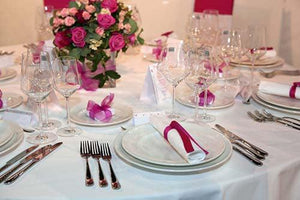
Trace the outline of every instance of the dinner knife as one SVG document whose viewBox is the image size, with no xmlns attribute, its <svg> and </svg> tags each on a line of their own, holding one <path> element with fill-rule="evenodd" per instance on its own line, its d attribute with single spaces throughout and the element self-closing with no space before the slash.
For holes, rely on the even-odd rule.
<svg viewBox="0 0 300 200">
<path fill-rule="evenodd" d="M 247 158 L 255 164 L 259 166 L 262 166 L 263 164 L 262 162 L 250 153 L 246 151 L 241 149 L 241 148 L 238 147 L 233 145 L 233 149 L 238 152 L 245 156 Z"/>
<path fill-rule="evenodd" d="M 31 160 L 37 155 L 43 152 L 47 149 L 51 147 L 51 145 L 47 145 L 43 147 L 39 149 L 38 149 L 21 160 L 18 165 L 15 166 L 6 172 L 2 175 L 0 177 L 0 183 L 1 183 L 10 175 L 20 167 L 26 163 Z"/>
<path fill-rule="evenodd" d="M 37 145 L 33 146 L 32 146 L 23 151 L 17 155 L 13 157 L 13 158 L 6 162 L 6 164 L 0 168 L 0 173 L 8 167 L 10 166 L 19 160 L 26 155 L 31 152 L 39 146 Z"/>
<path fill-rule="evenodd" d="M 255 145 L 252 144 L 238 136 L 233 133 L 225 128 L 218 124 L 214 125 L 222 132 L 228 135 L 228 136 L 232 138 L 240 141 L 246 145 L 249 146 L 260 153 L 261 154 L 265 156 L 269 155 L 267 154 L 269 153 L 264 150 L 260 148 Z"/>
<path fill-rule="evenodd" d="M 53 145 L 49 148 L 47 148 L 42 152 L 41 153 L 36 155 L 32 160 L 31 163 L 30 163 L 15 173 L 9 177 L 8 178 L 4 183 L 5 184 L 10 184 L 12 183 L 19 177 L 23 174 L 34 165 L 48 155 L 61 145 L 64 143 L 60 142 Z"/>
</svg>

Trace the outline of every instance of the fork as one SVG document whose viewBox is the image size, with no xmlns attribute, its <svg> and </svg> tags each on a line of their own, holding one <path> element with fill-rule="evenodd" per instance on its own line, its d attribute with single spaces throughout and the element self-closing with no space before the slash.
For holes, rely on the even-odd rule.
<svg viewBox="0 0 300 200">
<path fill-rule="evenodd" d="M 86 175 L 85 182 L 86 186 L 92 186 L 94 183 L 90 170 L 89 163 L 88 164 L 88 159 L 91 155 L 90 150 L 90 145 L 88 141 L 81 141 L 80 144 L 80 153 L 83 158 L 85 158 L 86 162 Z"/>
<path fill-rule="evenodd" d="M 102 158 L 108 162 L 109 164 L 110 171 L 111 173 L 111 185 L 113 189 L 117 189 L 121 188 L 121 186 L 116 177 L 113 169 L 111 163 L 111 153 L 110 148 L 108 143 L 104 143 L 104 145 L 102 142 L 101 147 L 101 154 Z"/>
<path fill-rule="evenodd" d="M 99 185 L 100 187 L 104 187 L 107 186 L 107 180 L 106 180 L 101 167 L 100 161 L 101 155 L 101 151 L 100 146 L 98 142 L 99 141 L 92 141 L 91 144 L 91 156 L 97 161 L 99 170 Z"/>
</svg>

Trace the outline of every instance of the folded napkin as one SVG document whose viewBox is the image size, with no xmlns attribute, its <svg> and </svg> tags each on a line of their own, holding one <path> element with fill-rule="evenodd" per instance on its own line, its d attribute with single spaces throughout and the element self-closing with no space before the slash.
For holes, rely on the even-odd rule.
<svg viewBox="0 0 300 200">
<path fill-rule="evenodd" d="M 160 117 L 151 117 L 150 122 L 152 125 L 161 135 L 176 151 L 181 157 L 185 159 L 188 163 L 193 164 L 199 163 L 200 161 L 204 160 L 208 152 L 200 146 L 188 132 L 188 131 L 183 128 L 179 123 L 175 121 L 169 122 L 166 118 Z"/>
<path fill-rule="evenodd" d="M 293 98 L 300 99 L 300 82 L 295 82 L 292 84 L 285 84 L 273 82 L 265 81 L 261 81 L 260 85 L 259 86 L 259 91 L 264 93 L 281 96 Z"/>
</svg>

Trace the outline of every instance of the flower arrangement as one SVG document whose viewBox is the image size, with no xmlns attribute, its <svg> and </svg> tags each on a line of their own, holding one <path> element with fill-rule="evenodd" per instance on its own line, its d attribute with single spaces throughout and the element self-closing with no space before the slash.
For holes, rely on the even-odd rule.
<svg viewBox="0 0 300 200">
<path fill-rule="evenodd" d="M 131 45 L 143 44 L 144 40 L 140 36 L 142 30 L 138 32 L 139 28 L 137 24 L 137 16 L 123 3 L 116 0 L 78 0 L 69 2 L 69 7 L 55 12 L 53 17 L 50 19 L 50 23 L 53 28 L 53 32 L 55 36 L 54 41 L 59 57 L 60 56 L 68 55 L 74 57 L 83 64 L 87 65 L 89 72 L 87 73 L 91 76 L 93 84 L 98 83 L 98 87 L 103 87 L 104 83 L 110 78 L 117 79 L 121 76 L 115 71 L 115 67 L 106 67 L 111 57 L 111 51 L 117 56 L 120 51 L 126 52 L 127 48 Z M 88 83 L 92 83 L 90 79 Z"/>
</svg>

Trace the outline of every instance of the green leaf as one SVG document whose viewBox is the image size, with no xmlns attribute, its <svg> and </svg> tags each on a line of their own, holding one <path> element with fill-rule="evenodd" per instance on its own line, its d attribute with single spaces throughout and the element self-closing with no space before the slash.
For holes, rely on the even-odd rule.
<svg viewBox="0 0 300 200">
<path fill-rule="evenodd" d="M 86 47 L 82 49 L 80 53 L 80 54 L 82 57 L 86 57 L 91 51 L 91 49 L 90 49 Z"/>
<path fill-rule="evenodd" d="M 141 30 L 137 36 L 138 43 L 139 42 L 142 46 L 144 43 L 144 39 L 140 37 L 140 36 L 143 31 L 143 29 L 141 29 Z"/>
<path fill-rule="evenodd" d="M 69 55 L 77 59 L 81 58 L 80 57 L 81 51 L 79 48 L 75 48 L 71 50 Z"/>
<path fill-rule="evenodd" d="M 105 74 L 113 79 L 119 79 L 121 77 L 117 72 L 113 70 L 108 70 L 110 71 L 106 71 Z"/>
<path fill-rule="evenodd" d="M 73 7 L 77 9 L 79 9 L 79 7 L 77 3 L 78 2 L 72 1 L 70 1 L 69 4 L 69 8 L 73 8 Z"/>
<path fill-rule="evenodd" d="M 138 27 L 136 22 L 130 18 L 128 21 L 128 22 L 131 26 L 130 32 L 128 33 L 129 35 L 135 33 L 138 29 Z"/>
<path fill-rule="evenodd" d="M 53 22 L 54 18 L 52 16 L 49 21 L 50 25 L 53 26 Z"/>
</svg>

